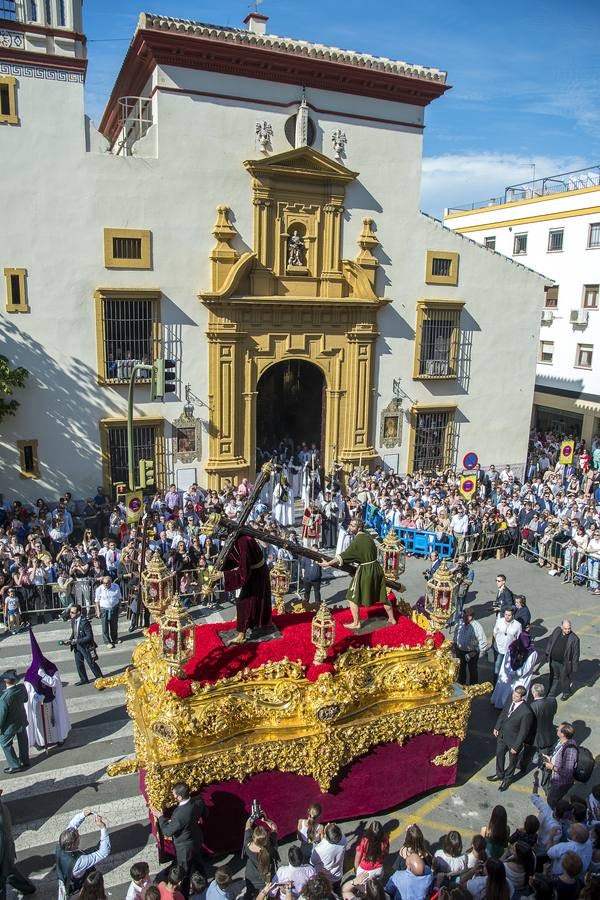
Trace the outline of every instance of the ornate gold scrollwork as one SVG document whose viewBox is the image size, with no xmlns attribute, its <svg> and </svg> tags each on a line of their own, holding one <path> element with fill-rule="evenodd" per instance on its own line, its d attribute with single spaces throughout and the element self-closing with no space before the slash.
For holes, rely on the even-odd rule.
<svg viewBox="0 0 600 900">
<path fill-rule="evenodd" d="M 455 746 L 449 748 L 445 751 L 432 759 L 431 761 L 434 766 L 450 767 L 456 765 L 458 761 L 459 746 Z"/>
</svg>

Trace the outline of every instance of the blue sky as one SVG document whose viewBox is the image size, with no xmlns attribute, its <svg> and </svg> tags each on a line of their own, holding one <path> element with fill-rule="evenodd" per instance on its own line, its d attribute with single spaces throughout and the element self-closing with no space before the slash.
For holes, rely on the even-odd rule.
<svg viewBox="0 0 600 900">
<path fill-rule="evenodd" d="M 445 206 L 500 196 L 506 185 L 531 179 L 534 165 L 537 177 L 600 163 L 600 0 L 506 0 L 501 4 L 487 4 L 466 0 L 320 0 L 265 0 L 259 10 L 269 16 L 269 32 L 319 42 L 445 69 L 452 89 L 427 109 L 424 148 L 422 209 L 441 218 Z M 87 113 L 98 123 L 141 10 L 239 27 L 253 5 L 246 0 L 155 0 L 144 8 L 139 0 L 85 0 L 84 11 L 85 30 L 88 37 L 89 65 L 86 91 Z"/>
</svg>

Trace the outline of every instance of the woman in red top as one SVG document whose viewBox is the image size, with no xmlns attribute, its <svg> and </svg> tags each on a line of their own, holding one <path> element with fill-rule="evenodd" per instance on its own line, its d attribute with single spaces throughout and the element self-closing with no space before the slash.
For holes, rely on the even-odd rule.
<svg viewBox="0 0 600 900">
<path fill-rule="evenodd" d="M 352 881 L 345 884 L 343 888 L 343 897 L 347 898 L 354 895 L 354 888 L 381 874 L 383 870 L 385 859 L 389 850 L 389 840 L 380 821 L 373 821 L 356 847 L 354 863 L 356 876 Z"/>
</svg>

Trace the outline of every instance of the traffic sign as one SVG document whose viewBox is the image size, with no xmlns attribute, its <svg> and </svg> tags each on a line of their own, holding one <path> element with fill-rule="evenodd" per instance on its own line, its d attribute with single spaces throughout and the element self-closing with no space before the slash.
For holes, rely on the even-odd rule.
<svg viewBox="0 0 600 900">
<path fill-rule="evenodd" d="M 470 499 L 476 491 L 477 485 L 477 480 L 476 476 L 466 475 L 461 475 L 460 480 L 459 491 L 464 499 Z"/>
<path fill-rule="evenodd" d="M 463 459 L 463 467 L 468 470 L 474 469 L 478 464 L 478 455 L 474 452 L 471 451 L 466 454 Z"/>
<path fill-rule="evenodd" d="M 126 499 L 127 519 L 128 523 L 133 523 L 138 521 L 143 511 L 143 498 L 140 492 L 134 492 L 126 495 Z"/>
</svg>

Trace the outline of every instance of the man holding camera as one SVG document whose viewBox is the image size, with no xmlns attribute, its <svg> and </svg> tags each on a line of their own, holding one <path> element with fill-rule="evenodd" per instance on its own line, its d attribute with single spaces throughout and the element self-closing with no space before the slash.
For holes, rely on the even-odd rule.
<svg viewBox="0 0 600 900">
<path fill-rule="evenodd" d="M 465 601 L 469 590 L 473 583 L 475 575 L 473 568 L 467 563 L 465 554 L 458 554 L 455 565 L 450 569 L 450 573 L 452 574 L 457 585 L 457 599 L 455 615 L 452 625 L 458 625 L 460 622 Z"/>
<path fill-rule="evenodd" d="M 96 647 L 91 624 L 87 618 L 82 615 L 81 605 L 72 605 L 69 610 L 69 614 L 71 625 L 71 637 L 63 643 L 68 644 L 74 653 L 76 666 L 80 681 L 74 683 L 79 686 L 89 683 L 85 663 L 89 666 L 95 678 L 102 677 L 102 673 L 97 662 Z"/>
</svg>

